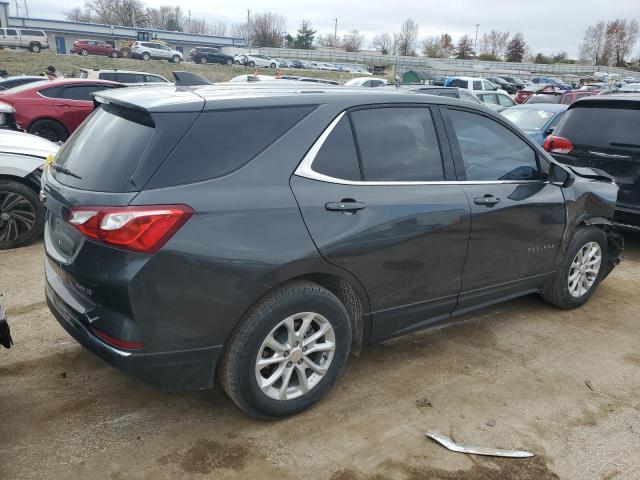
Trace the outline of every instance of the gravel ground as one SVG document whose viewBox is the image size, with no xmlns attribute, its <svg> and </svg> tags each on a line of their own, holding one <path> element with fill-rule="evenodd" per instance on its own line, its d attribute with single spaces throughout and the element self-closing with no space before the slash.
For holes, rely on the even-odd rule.
<svg viewBox="0 0 640 480">
<path fill-rule="evenodd" d="M 361 356 L 352 358 L 346 371 L 331 393 L 312 410 L 287 420 L 272 423 L 253 421 L 240 413 L 217 386 L 212 392 L 160 393 L 102 363 L 74 342 L 55 321 L 43 301 L 42 242 L 26 248 L 0 252 L 0 291 L 4 293 L 16 346 L 0 352 L 0 479 L 158 479 L 195 478 L 236 479 L 257 478 L 337 480 L 423 479 L 462 480 L 491 479 L 640 479 L 640 314 L 640 237 L 628 237 L 625 259 L 583 309 L 561 312 L 530 296 L 466 315 L 460 323 L 367 348 Z M 452 453 L 423 436 L 430 429 L 470 444 L 535 451 L 534 459 L 497 459 Z"/>
</svg>

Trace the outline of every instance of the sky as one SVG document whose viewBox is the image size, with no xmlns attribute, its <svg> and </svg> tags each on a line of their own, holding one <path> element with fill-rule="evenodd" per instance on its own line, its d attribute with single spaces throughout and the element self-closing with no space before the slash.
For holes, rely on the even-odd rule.
<svg viewBox="0 0 640 480">
<path fill-rule="evenodd" d="M 475 25 L 479 24 L 479 37 L 493 29 L 514 33 L 520 30 L 534 53 L 541 52 L 549 54 L 564 50 L 572 57 L 576 56 L 586 27 L 600 20 L 612 20 L 616 18 L 640 19 L 640 0 L 618 0 L 608 3 L 597 2 L 593 0 L 539 0 L 535 1 L 509 0 L 498 2 L 471 0 L 457 0 L 451 3 L 441 0 L 381 0 L 375 1 L 350 0 L 271 0 L 267 2 L 258 0 L 205 2 L 196 0 L 145 0 L 146 6 L 155 7 L 165 4 L 179 4 L 184 11 L 191 10 L 192 17 L 200 17 L 215 21 L 221 20 L 231 24 L 246 21 L 247 8 L 254 12 L 272 11 L 287 17 L 287 30 L 294 34 L 303 19 L 310 21 L 318 33 L 333 33 L 333 19 L 338 17 L 338 35 L 357 29 L 364 34 L 368 45 L 377 33 L 398 31 L 404 19 L 412 18 L 420 25 L 420 39 L 448 32 L 455 40 L 464 34 L 475 35 Z M 85 0 L 65 0 L 62 8 L 49 0 L 27 0 L 30 16 L 34 18 L 64 18 L 64 10 L 83 5 Z M 15 10 L 14 0 L 10 0 L 12 15 Z M 591 8 L 590 1 L 600 8 Z M 636 48 L 634 52 L 635 57 L 640 49 Z"/>
</svg>

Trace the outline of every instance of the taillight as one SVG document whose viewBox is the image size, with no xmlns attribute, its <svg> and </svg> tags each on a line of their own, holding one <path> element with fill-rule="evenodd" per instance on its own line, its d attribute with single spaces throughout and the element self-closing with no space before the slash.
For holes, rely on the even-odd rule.
<svg viewBox="0 0 640 480">
<path fill-rule="evenodd" d="M 149 206 L 102 207 L 83 206 L 70 208 L 67 222 L 86 236 L 97 241 L 120 248 L 150 254 L 155 254 L 192 215 L 193 211 L 190 207 L 183 205 L 153 205 Z"/>
<path fill-rule="evenodd" d="M 106 343 L 112 346 L 119 348 L 130 350 L 138 350 L 144 348 L 144 344 L 140 342 L 127 341 L 113 337 L 101 331 L 94 328 L 93 331 L 95 335 Z"/>
<path fill-rule="evenodd" d="M 546 139 L 544 143 L 544 149 L 549 152 L 553 153 L 566 154 L 570 153 L 574 147 L 572 143 L 569 139 L 562 137 L 551 135 L 549 135 Z"/>
</svg>

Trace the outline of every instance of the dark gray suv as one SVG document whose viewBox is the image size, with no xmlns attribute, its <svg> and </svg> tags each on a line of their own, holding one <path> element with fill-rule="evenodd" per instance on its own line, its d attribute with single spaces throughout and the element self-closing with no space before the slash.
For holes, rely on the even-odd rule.
<svg viewBox="0 0 640 480">
<path fill-rule="evenodd" d="M 529 293 L 539 293 L 547 301 L 564 309 L 583 305 L 618 261 L 623 242 L 611 224 L 618 189 L 608 176 L 594 170 L 561 166 L 505 119 L 468 102 L 427 95 L 312 85 L 224 85 L 127 89 L 96 94 L 97 109 L 72 136 L 43 175 L 43 196 L 46 207 L 46 297 L 52 313 L 77 341 L 111 364 L 166 390 L 211 388 L 216 374 L 230 397 L 247 414 L 265 418 L 283 417 L 304 410 L 325 395 L 341 372 L 350 353 L 358 354 L 363 345 L 445 322 L 473 309 Z"/>
</svg>

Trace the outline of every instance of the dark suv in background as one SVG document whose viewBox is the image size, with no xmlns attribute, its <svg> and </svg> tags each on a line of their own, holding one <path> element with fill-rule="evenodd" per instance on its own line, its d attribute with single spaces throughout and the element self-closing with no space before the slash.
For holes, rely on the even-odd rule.
<svg viewBox="0 0 640 480">
<path fill-rule="evenodd" d="M 618 189 L 610 179 L 589 169 L 562 167 L 507 120 L 469 102 L 429 95 L 369 89 L 308 85 L 222 85 L 203 87 L 153 87 L 96 93 L 98 108 L 61 150 L 43 176 L 43 196 L 46 208 L 45 244 L 46 299 L 57 320 L 75 339 L 104 360 L 161 388 L 210 388 L 216 374 L 234 403 L 250 415 L 266 418 L 289 416 L 310 406 L 330 391 L 350 353 L 358 353 L 363 345 L 445 322 L 465 312 L 521 295 L 538 293 L 549 303 L 565 309 L 583 305 L 618 261 L 623 240 L 610 225 Z"/>
<path fill-rule="evenodd" d="M 612 94 L 604 96 L 597 95 L 584 98 L 571 104 L 564 117 L 551 136 L 546 139 L 545 147 L 558 161 L 568 165 L 599 169 L 614 178 L 619 187 L 615 221 L 626 228 L 640 231 L 640 94 Z"/>
<path fill-rule="evenodd" d="M 190 57 L 194 62 L 203 64 L 210 63 L 215 63 L 228 65 L 232 65 L 234 62 L 234 57 L 221 52 L 219 48 L 207 47 L 195 47 L 190 52 Z"/>
</svg>

